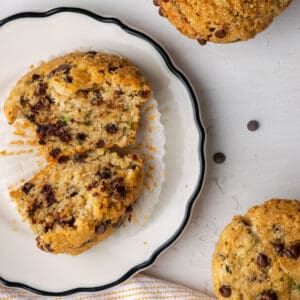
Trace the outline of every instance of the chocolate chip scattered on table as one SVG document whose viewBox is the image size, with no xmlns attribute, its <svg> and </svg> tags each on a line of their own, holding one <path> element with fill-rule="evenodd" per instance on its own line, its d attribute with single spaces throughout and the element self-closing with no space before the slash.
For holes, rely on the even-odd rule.
<svg viewBox="0 0 300 300">
<path fill-rule="evenodd" d="M 224 163 L 226 159 L 226 158 L 225 154 L 221 152 L 218 152 L 214 154 L 213 159 L 215 162 L 215 163 L 220 164 Z"/>
<path fill-rule="evenodd" d="M 258 121 L 256 120 L 252 120 L 247 123 L 247 127 L 249 131 L 257 131 L 255 130 L 259 129 L 260 125 Z"/>
</svg>

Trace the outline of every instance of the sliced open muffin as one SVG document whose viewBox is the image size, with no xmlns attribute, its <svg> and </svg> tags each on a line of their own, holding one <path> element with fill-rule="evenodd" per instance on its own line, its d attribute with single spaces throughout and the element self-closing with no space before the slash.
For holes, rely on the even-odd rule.
<svg viewBox="0 0 300 300">
<path fill-rule="evenodd" d="M 136 154 L 129 154 L 121 156 L 108 150 L 100 149 L 70 156 L 60 156 L 57 162 L 51 163 L 22 186 L 10 192 L 11 197 L 17 203 L 18 209 L 24 220 L 30 223 L 33 230 L 37 237 L 37 246 L 42 250 L 53 253 L 65 253 L 76 255 L 88 249 L 108 236 L 121 225 L 126 216 L 126 213 L 136 201 L 143 183 L 143 160 Z"/>
<path fill-rule="evenodd" d="M 126 59 L 116 55 L 93 52 L 76 52 L 47 62 L 25 75 L 17 84 L 11 92 L 5 104 L 5 113 L 10 124 L 14 123 L 16 119 L 22 119 L 30 124 L 35 133 L 37 142 L 41 145 L 47 154 L 55 158 L 61 154 L 68 155 L 98 148 L 125 147 L 134 143 L 140 117 L 139 108 L 151 97 L 151 88 L 138 68 Z"/>
</svg>

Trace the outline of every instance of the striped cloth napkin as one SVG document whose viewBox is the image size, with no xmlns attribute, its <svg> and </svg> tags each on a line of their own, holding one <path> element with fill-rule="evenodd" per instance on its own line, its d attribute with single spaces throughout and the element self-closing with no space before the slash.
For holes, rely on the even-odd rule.
<svg viewBox="0 0 300 300">
<path fill-rule="evenodd" d="M 144 275 L 139 274 L 125 282 L 111 289 L 94 293 L 84 293 L 63 297 L 49 297 L 39 296 L 19 289 L 9 288 L 4 286 L 0 286 L 0 300 L 6 300 L 33 299 L 41 300 L 44 299 L 67 300 L 121 300 L 141 300 L 148 299 L 146 300 L 165 299 L 190 300 L 213 300 L 213 298 L 201 293 L 176 284 L 157 279 Z"/>
</svg>

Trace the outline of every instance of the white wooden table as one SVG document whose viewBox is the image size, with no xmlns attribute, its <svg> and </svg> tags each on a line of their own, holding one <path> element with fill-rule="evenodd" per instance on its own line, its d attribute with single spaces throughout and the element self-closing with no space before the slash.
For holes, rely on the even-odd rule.
<svg viewBox="0 0 300 300">
<path fill-rule="evenodd" d="M 214 245 L 223 226 L 228 223 L 234 214 L 244 213 L 251 205 L 257 204 L 271 197 L 300 198 L 300 68 L 300 1 L 295 0 L 289 9 L 273 23 L 272 27 L 255 39 L 245 43 L 236 43 L 228 46 L 210 44 L 201 48 L 196 42 L 180 35 L 165 19 L 158 16 L 157 8 L 152 5 L 152 0 L 25 0 L 0 0 L 0 19 L 21 11 L 41 11 L 60 6 L 72 6 L 85 8 L 104 15 L 113 15 L 149 34 L 159 41 L 169 52 L 177 64 L 191 80 L 198 94 L 204 120 L 208 133 L 207 154 L 208 168 L 206 184 L 195 208 L 191 222 L 182 238 L 170 249 L 162 255 L 148 273 L 212 294 L 210 263 Z M 217 165 L 212 161 L 212 155 L 218 151 L 224 152 L 227 158 L 225 164 Z M 257 132 L 247 132 L 246 123 L 252 119 L 260 120 L 261 126 Z"/>
</svg>

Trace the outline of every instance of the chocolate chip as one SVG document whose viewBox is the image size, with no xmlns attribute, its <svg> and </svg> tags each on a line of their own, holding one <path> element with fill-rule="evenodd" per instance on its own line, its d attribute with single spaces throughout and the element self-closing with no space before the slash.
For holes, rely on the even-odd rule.
<svg viewBox="0 0 300 300">
<path fill-rule="evenodd" d="M 64 219 L 57 218 L 55 219 L 55 223 L 56 223 L 61 226 L 64 227 L 69 226 L 67 227 L 71 227 L 73 226 L 75 222 L 75 218 L 74 217 L 70 217 L 72 218 L 68 220 Z"/>
<path fill-rule="evenodd" d="M 221 39 L 225 37 L 227 34 L 225 30 L 219 30 L 215 32 L 215 35 L 216 37 Z"/>
<path fill-rule="evenodd" d="M 38 101 L 41 103 L 42 107 L 42 109 L 48 109 L 52 103 L 55 103 L 55 101 L 49 97 L 47 96 L 45 96 Z"/>
<path fill-rule="evenodd" d="M 232 274 L 232 271 L 229 265 L 226 265 L 225 268 L 226 272 L 230 274 Z"/>
<path fill-rule="evenodd" d="M 294 259 L 298 259 L 300 255 L 300 243 L 296 243 L 298 244 L 292 245 L 288 248 L 287 248 L 284 250 L 284 254 L 289 258 Z"/>
<path fill-rule="evenodd" d="M 87 153 L 82 153 L 80 154 L 76 154 L 74 157 L 74 162 L 80 163 L 86 161 L 84 160 L 88 157 Z"/>
<path fill-rule="evenodd" d="M 216 153 L 215 153 L 213 157 L 213 158 L 215 162 L 215 163 L 220 164 L 224 163 L 226 159 L 226 157 L 224 153 L 220 152 Z"/>
<path fill-rule="evenodd" d="M 213 32 L 217 29 L 212 27 L 210 28 L 209 29 L 210 32 Z"/>
<path fill-rule="evenodd" d="M 61 149 L 57 148 L 54 149 L 50 151 L 52 152 L 49 153 L 51 157 L 55 158 L 61 153 Z"/>
<path fill-rule="evenodd" d="M 89 51 L 85 53 L 92 56 L 93 56 L 97 54 L 97 52 L 95 51 Z"/>
<path fill-rule="evenodd" d="M 267 256 L 261 253 L 257 256 L 256 262 L 257 264 L 260 268 L 266 268 L 269 264 L 269 260 Z"/>
<path fill-rule="evenodd" d="M 250 220 L 242 219 L 240 222 L 245 226 L 251 226 L 250 222 L 248 221 Z"/>
<path fill-rule="evenodd" d="M 90 102 L 91 102 L 92 105 L 101 105 L 99 104 L 103 103 L 103 97 L 100 91 L 98 90 L 99 91 L 94 91 L 93 93 L 93 97 Z"/>
<path fill-rule="evenodd" d="M 115 179 L 111 181 L 111 188 L 114 190 L 116 190 L 118 186 L 122 185 L 124 180 L 124 178 L 118 177 L 120 178 L 115 178 Z"/>
<path fill-rule="evenodd" d="M 47 202 L 47 206 L 49 207 L 50 206 L 56 202 L 55 196 L 52 188 L 51 185 L 47 185 L 49 184 L 45 185 L 44 185 L 41 192 L 42 192 L 42 195 L 43 193 Z"/>
<path fill-rule="evenodd" d="M 26 105 L 28 101 L 24 95 L 23 94 L 20 98 L 20 103 L 23 107 L 24 106 Z"/>
<path fill-rule="evenodd" d="M 23 185 L 22 190 L 25 194 L 28 194 L 30 191 L 35 185 L 30 182 L 27 182 Z"/>
<path fill-rule="evenodd" d="M 207 40 L 202 38 L 198 38 L 197 40 L 199 44 L 203 46 L 207 44 Z"/>
<path fill-rule="evenodd" d="M 114 124 L 107 124 L 105 128 L 108 133 L 110 134 L 114 134 L 116 133 L 118 129 L 116 125 Z"/>
<path fill-rule="evenodd" d="M 102 223 L 100 224 L 95 227 L 95 233 L 99 234 L 103 234 L 105 232 L 106 228 L 106 226 Z"/>
<path fill-rule="evenodd" d="M 109 66 L 108 69 L 109 73 L 111 73 L 118 69 L 117 67 L 113 66 Z"/>
<path fill-rule="evenodd" d="M 61 72 L 65 72 L 63 73 L 68 74 L 70 72 L 71 66 L 70 64 L 63 64 L 59 66 L 55 69 L 50 72 L 47 76 L 47 78 L 49 78 L 53 77 L 56 73 Z"/>
<path fill-rule="evenodd" d="M 61 71 L 68 73 L 70 71 L 71 67 L 71 65 L 69 64 L 63 64 L 59 66 L 54 70 L 57 72 L 63 72 Z"/>
<path fill-rule="evenodd" d="M 160 7 L 158 13 L 159 11 L 159 15 L 163 17 L 165 16 L 164 10 Z"/>
<path fill-rule="evenodd" d="M 224 297 L 227 298 L 231 296 L 231 288 L 228 286 L 223 285 L 223 287 L 222 285 L 219 289 L 220 294 Z"/>
<path fill-rule="evenodd" d="M 85 133 L 78 133 L 76 136 L 77 140 L 81 141 L 85 141 L 87 136 Z"/>
<path fill-rule="evenodd" d="M 35 213 L 36 210 L 40 208 L 40 204 L 39 204 L 36 202 L 34 202 L 31 207 L 28 211 L 28 215 L 29 217 L 33 217 Z"/>
<path fill-rule="evenodd" d="M 43 137 L 43 138 L 51 134 L 52 134 L 52 130 L 50 133 L 51 128 L 51 125 L 41 125 L 39 124 L 36 130 L 37 134 L 41 136 L 39 137 Z"/>
<path fill-rule="evenodd" d="M 61 156 L 60 158 L 59 156 L 58 163 L 63 164 L 61 163 L 66 163 L 69 159 L 69 157 L 67 156 Z"/>
<path fill-rule="evenodd" d="M 64 121 L 57 121 L 56 123 L 44 124 L 42 125 L 38 124 L 37 131 L 41 138 L 53 135 L 58 137 L 62 137 L 63 141 L 65 139 L 64 135 L 67 133 L 66 129 L 63 127 L 67 125 L 66 124 Z"/>
<path fill-rule="evenodd" d="M 140 96 L 143 98 L 148 98 L 150 93 L 150 91 L 148 90 L 143 90 L 140 92 Z"/>
<path fill-rule="evenodd" d="M 131 222 L 132 216 L 132 214 L 129 214 L 128 217 L 128 222 Z"/>
<path fill-rule="evenodd" d="M 105 141 L 101 139 L 95 144 L 96 149 L 97 148 L 103 148 L 105 145 Z"/>
<path fill-rule="evenodd" d="M 276 241 L 271 245 L 273 245 L 274 251 L 278 254 L 282 254 L 284 249 L 284 244 L 278 241 Z"/>
<path fill-rule="evenodd" d="M 33 82 L 39 79 L 41 79 L 41 75 L 37 74 L 33 74 L 31 80 L 31 82 Z"/>
<path fill-rule="evenodd" d="M 277 300 L 278 298 L 278 297 L 276 292 L 272 290 L 268 290 L 270 291 L 265 291 L 260 295 L 259 300 Z"/>
<path fill-rule="evenodd" d="M 153 0 L 153 4 L 156 6 L 159 6 L 160 4 L 159 5 L 160 1 L 158 0 Z"/>
<path fill-rule="evenodd" d="M 59 139 L 63 142 L 67 143 L 71 141 L 72 137 L 71 139 L 71 135 L 66 131 L 64 129 L 61 133 L 60 135 L 59 133 Z"/>
<path fill-rule="evenodd" d="M 132 205 L 129 205 L 126 209 L 126 213 L 130 213 L 134 210 L 133 209 Z"/>
<path fill-rule="evenodd" d="M 44 227 L 44 232 L 46 233 L 53 228 L 53 224 L 49 224 Z"/>
<path fill-rule="evenodd" d="M 114 94 L 118 96 L 122 95 L 125 93 L 121 90 L 115 90 Z"/>
<path fill-rule="evenodd" d="M 97 187 L 98 185 L 99 187 L 99 182 L 97 181 L 93 181 L 92 183 L 87 186 L 87 190 L 89 191 Z"/>
<path fill-rule="evenodd" d="M 49 185 L 44 185 L 42 189 L 42 193 L 46 193 L 47 194 L 52 192 L 52 187 Z"/>
<path fill-rule="evenodd" d="M 30 116 L 26 115 L 26 118 L 30 121 L 34 123 L 36 122 L 35 115 L 31 114 L 33 115 L 28 115 Z"/>
<path fill-rule="evenodd" d="M 40 110 L 47 109 L 49 108 L 51 103 L 50 101 L 51 100 L 46 97 L 41 99 L 37 102 L 37 103 L 31 106 L 30 108 L 33 113 L 38 113 Z"/>
<path fill-rule="evenodd" d="M 41 139 L 40 141 L 39 139 L 39 144 L 42 145 L 46 145 L 46 141 Z"/>
<path fill-rule="evenodd" d="M 47 87 L 48 87 L 47 83 L 42 83 L 42 82 L 38 84 L 35 90 L 35 93 L 33 93 L 37 96 L 38 96 L 46 94 Z"/>
<path fill-rule="evenodd" d="M 77 195 L 78 193 L 79 192 L 75 191 L 71 193 L 70 196 L 71 198 Z"/>
<path fill-rule="evenodd" d="M 111 172 L 109 168 L 103 168 L 103 169 L 98 171 L 97 174 L 101 179 L 107 179 L 111 178 Z"/>
<path fill-rule="evenodd" d="M 73 79 L 70 75 L 66 74 L 63 76 L 64 81 L 68 83 L 72 83 L 73 81 Z"/>
<path fill-rule="evenodd" d="M 126 190 L 124 186 L 122 185 L 118 185 L 120 186 L 117 186 L 114 192 L 114 197 L 119 200 L 124 199 L 126 196 Z"/>
<path fill-rule="evenodd" d="M 260 126 L 259 122 L 255 120 L 252 120 L 248 122 L 247 127 L 249 131 L 256 131 L 259 127 Z"/>
</svg>

